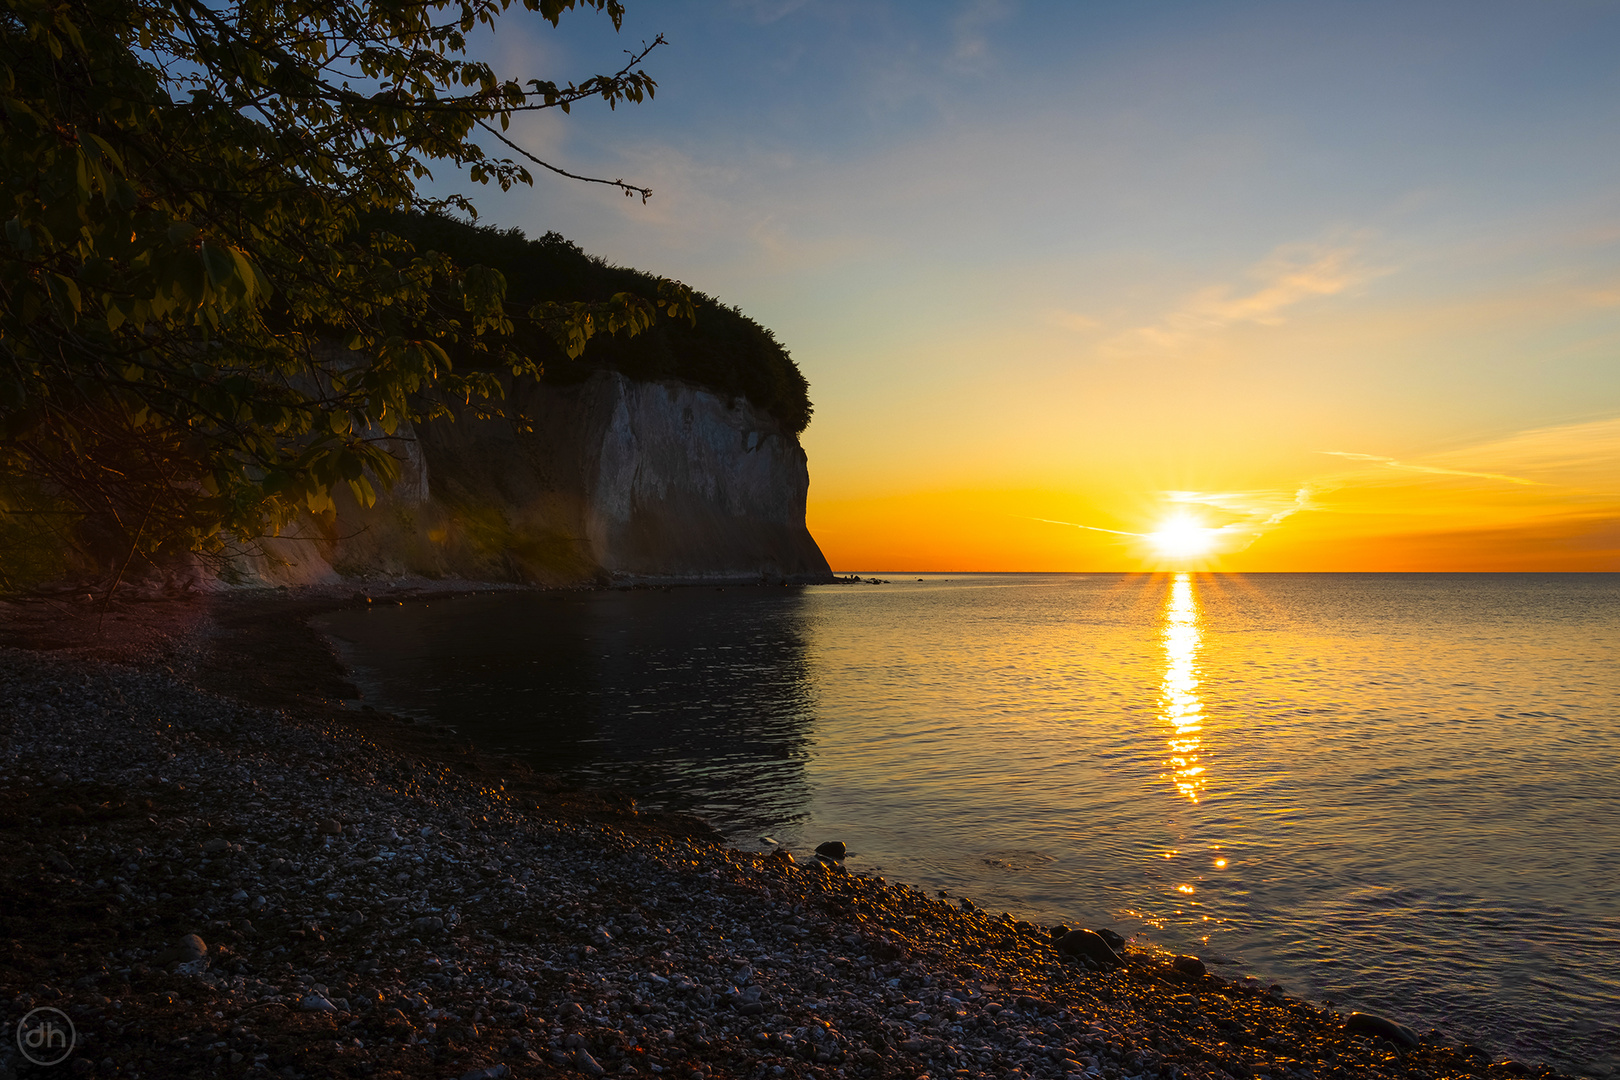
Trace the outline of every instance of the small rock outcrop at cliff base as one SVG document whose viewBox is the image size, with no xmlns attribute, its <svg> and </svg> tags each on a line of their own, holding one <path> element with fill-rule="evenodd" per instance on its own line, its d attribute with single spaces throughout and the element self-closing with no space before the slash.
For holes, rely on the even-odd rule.
<svg viewBox="0 0 1620 1080">
<path fill-rule="evenodd" d="M 400 480 L 369 509 L 342 498 L 336 516 L 323 521 L 308 520 L 265 545 L 267 555 L 240 561 L 242 576 L 274 583 L 312 583 L 402 575 L 565 585 L 585 582 L 642 581 L 812 582 L 833 580 L 830 568 L 805 524 L 809 464 L 797 437 L 781 421 L 751 403 L 680 382 L 641 383 L 616 372 L 600 372 L 577 385 L 520 384 L 512 387 L 505 419 L 478 419 L 469 413 L 396 432 L 392 447 L 403 468 Z"/>
</svg>

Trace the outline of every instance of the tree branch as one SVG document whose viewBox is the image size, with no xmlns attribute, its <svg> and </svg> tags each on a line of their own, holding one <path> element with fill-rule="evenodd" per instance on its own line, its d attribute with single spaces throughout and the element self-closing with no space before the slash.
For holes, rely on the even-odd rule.
<svg viewBox="0 0 1620 1080">
<path fill-rule="evenodd" d="M 652 196 L 651 188 L 633 185 L 619 179 L 608 180 L 575 174 L 543 161 L 480 119 L 477 123 L 479 127 L 493 135 L 501 142 L 528 160 L 556 174 L 575 180 L 619 188 L 628 196 L 639 193 L 644 203 Z"/>
</svg>

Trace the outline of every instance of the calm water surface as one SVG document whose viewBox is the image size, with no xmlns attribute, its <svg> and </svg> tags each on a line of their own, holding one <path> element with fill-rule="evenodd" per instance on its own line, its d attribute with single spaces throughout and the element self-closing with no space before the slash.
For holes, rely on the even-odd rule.
<svg viewBox="0 0 1620 1080">
<path fill-rule="evenodd" d="M 1386 1013 L 1504 1053 L 1598 1076 L 1620 1068 L 1620 575 L 1269 575 L 1227 576 L 913 575 L 882 585 L 510 595 L 339 613 L 324 620 L 372 701 L 395 711 L 454 723 L 466 736 L 577 777 L 612 783 L 655 804 L 698 811 L 744 848 L 766 833 L 799 850 L 836 837 L 851 847 L 849 864 L 1037 919 L 1110 926 L 1164 948 L 1193 952 L 1311 999 Z"/>
</svg>

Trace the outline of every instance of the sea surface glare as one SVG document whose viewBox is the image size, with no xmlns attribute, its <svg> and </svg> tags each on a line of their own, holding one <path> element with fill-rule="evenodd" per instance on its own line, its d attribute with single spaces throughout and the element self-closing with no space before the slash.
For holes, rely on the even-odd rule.
<svg viewBox="0 0 1620 1080">
<path fill-rule="evenodd" d="M 768 834 L 801 854 L 827 838 L 848 843 L 848 865 L 1046 922 L 1111 926 L 1145 944 L 1202 956 L 1223 977 L 1255 976 L 1296 996 L 1386 1015 L 1501 1054 L 1600 1077 L 1620 1068 L 1620 575 L 911 575 L 883 584 L 499 595 L 339 612 L 323 619 L 371 703 L 401 714 L 447 722 L 475 741 L 584 780 L 621 787 L 651 805 L 698 811 L 743 848 Z"/>
</svg>

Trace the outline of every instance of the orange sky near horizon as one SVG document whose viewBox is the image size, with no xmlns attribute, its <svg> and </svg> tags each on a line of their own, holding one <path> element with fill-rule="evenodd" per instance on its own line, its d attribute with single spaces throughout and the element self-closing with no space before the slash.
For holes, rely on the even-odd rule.
<svg viewBox="0 0 1620 1080">
<path fill-rule="evenodd" d="M 811 501 L 809 526 L 836 571 L 1145 571 L 1187 569 L 1234 572 L 1431 571 L 1620 571 L 1620 419 L 1527 432 L 1488 444 L 1405 462 L 1323 451 L 1328 468 L 1275 488 L 1233 491 L 964 489 Z M 1202 554 L 1166 553 L 1151 535 L 1178 518 L 1201 529 Z"/>
</svg>

